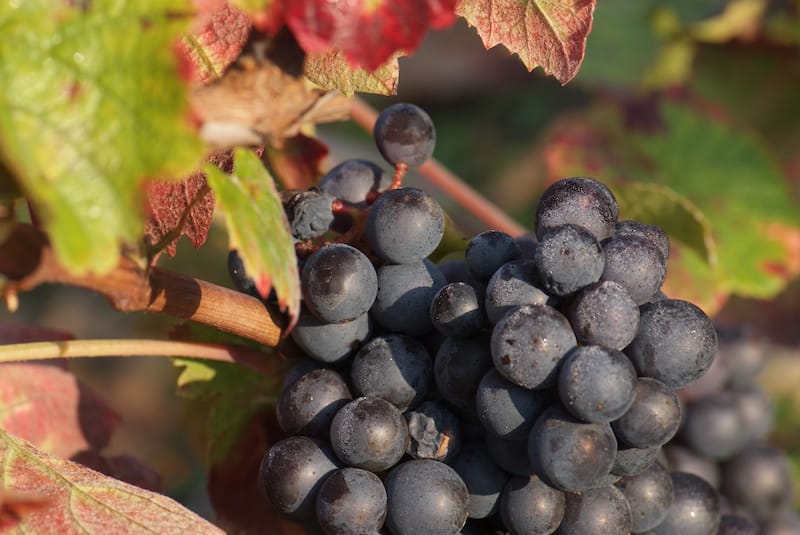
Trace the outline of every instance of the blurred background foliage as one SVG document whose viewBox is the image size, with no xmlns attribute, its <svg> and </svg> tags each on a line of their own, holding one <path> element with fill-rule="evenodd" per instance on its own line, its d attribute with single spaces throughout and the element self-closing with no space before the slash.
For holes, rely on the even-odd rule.
<svg viewBox="0 0 800 535">
<path fill-rule="evenodd" d="M 666 293 L 696 301 L 721 324 L 746 326 L 765 340 L 764 351 L 774 355 L 761 377 L 779 407 L 774 440 L 791 452 L 797 467 L 800 461 L 800 329 L 796 328 L 800 310 L 800 133 L 800 0 L 599 0 L 581 71 L 567 87 L 526 68 L 500 47 L 485 52 L 476 33 L 461 22 L 449 30 L 430 33 L 419 50 L 401 61 L 399 93 L 396 97 L 364 97 L 378 109 L 400 99 L 415 102 L 430 112 L 438 131 L 435 157 L 529 228 L 533 226 L 533 208 L 543 188 L 558 178 L 583 174 L 606 180 L 620 199 L 624 216 L 663 224 L 673 240 Z M 177 370 L 161 359 L 111 359 L 72 363 L 76 373 L 94 386 L 125 419 L 109 448 L 109 453 L 134 453 L 164 476 L 165 491 L 203 514 L 211 515 L 205 491 L 202 443 L 205 412 L 175 397 Z M 20 309 L 14 316 L 0 310 L 0 321 L 35 323 L 72 332 L 79 337 L 160 336 L 170 328 L 162 317 L 116 313 L 101 297 L 73 288 L 45 287 L 20 297 Z M 229 286 L 226 270 L 226 236 L 216 224 L 206 245 L 197 251 L 182 241 L 177 256 L 161 265 Z M 352 156 L 380 160 L 370 135 L 347 123 L 320 127 L 319 136 L 332 147 L 326 168 Z M 440 195 L 439 199 L 466 235 L 484 230 L 481 223 Z"/>
</svg>

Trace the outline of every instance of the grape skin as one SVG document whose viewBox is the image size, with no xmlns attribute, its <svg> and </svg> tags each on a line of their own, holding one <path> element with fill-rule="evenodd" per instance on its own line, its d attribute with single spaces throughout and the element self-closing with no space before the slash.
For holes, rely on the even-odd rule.
<svg viewBox="0 0 800 535">
<path fill-rule="evenodd" d="M 482 305 L 474 288 L 462 281 L 445 285 L 435 294 L 430 307 L 430 317 L 435 328 L 445 336 L 460 337 L 468 337 L 476 335 L 487 325 Z"/>
<path fill-rule="evenodd" d="M 618 217 L 619 209 L 617 202 L 610 190 L 603 184 L 593 179 L 585 177 L 575 177 L 557 181 L 544 191 L 537 205 L 536 212 L 536 237 L 541 238 L 547 228 L 569 223 L 581 226 L 589 230 L 599 242 L 613 235 L 615 225 Z"/>
<path fill-rule="evenodd" d="M 549 304 L 550 297 L 539 286 L 535 265 L 532 259 L 520 259 L 503 264 L 492 276 L 486 287 L 485 296 L 485 307 L 487 315 L 491 323 L 495 324 L 506 314 L 518 306 L 529 304 Z"/>
<path fill-rule="evenodd" d="M 655 244 L 646 238 L 634 235 L 619 235 L 604 241 L 602 246 L 605 257 L 605 263 L 601 279 L 605 281 L 613 281 L 622 285 L 637 305 L 641 305 L 650 301 L 658 293 L 666 276 L 666 262 Z"/>
<path fill-rule="evenodd" d="M 331 420 L 342 406 L 353 399 L 345 381 L 334 370 L 320 369 L 304 374 L 281 392 L 276 408 L 278 422 L 282 430 L 289 435 L 304 435 L 324 438 L 328 437 Z"/>
<path fill-rule="evenodd" d="M 660 463 L 655 462 L 648 469 L 638 474 L 621 478 L 616 484 L 625 496 L 630 506 L 632 514 L 632 532 L 637 533 L 644 532 L 656 527 L 665 519 L 674 498 L 674 491 L 672 479 L 669 473 Z"/>
<path fill-rule="evenodd" d="M 604 488 L 591 489 L 578 493 L 566 493 L 566 499 L 564 517 L 557 532 L 558 535 L 628 535 L 631 531 L 632 519 L 630 505 L 622 492 L 614 486 L 602 487 Z"/>
<path fill-rule="evenodd" d="M 539 415 L 552 403 L 550 392 L 532 390 L 521 387 L 505 379 L 496 369 L 492 367 L 483 377 L 476 391 L 475 404 L 478 417 L 486 430 L 499 437 L 510 440 L 520 440 L 526 438 Z"/>
<path fill-rule="evenodd" d="M 373 131 L 373 136 L 377 147 L 383 157 L 392 165 L 403 164 L 416 168 L 430 158 L 434 150 L 436 138 L 434 125 L 429 115 L 423 110 L 417 106 L 409 103 L 396 103 L 382 110 L 377 119 Z"/>
<path fill-rule="evenodd" d="M 634 399 L 629 409 L 619 418 L 611 423 L 617 437 L 629 445 L 640 448 L 650 448 L 666 444 L 677 432 L 681 422 L 681 409 L 677 396 L 674 391 L 659 381 L 645 377 L 639 378 L 634 390 Z"/>
<path fill-rule="evenodd" d="M 471 239 L 466 249 L 464 262 L 469 273 L 478 280 L 484 283 L 489 280 L 498 268 L 505 263 L 518 259 L 521 255 L 520 248 L 512 237 L 506 233 L 494 230 L 482 232 Z"/>
<path fill-rule="evenodd" d="M 591 232 L 577 225 L 567 224 L 549 228 L 543 232 L 533 258 L 536 267 L 538 279 L 543 289 L 551 295 L 561 297 L 570 295 L 589 285 L 598 281 L 604 272 L 605 259 L 603 250 Z"/>
<path fill-rule="evenodd" d="M 367 160 L 359 159 L 350 159 L 342 162 L 331 169 L 324 175 L 317 186 L 320 191 L 324 192 L 349 205 L 361 209 L 366 208 L 369 195 L 378 193 L 387 190 L 391 185 L 392 180 L 390 175 L 385 174 L 381 168 L 376 164 Z"/>
<path fill-rule="evenodd" d="M 330 323 L 320 320 L 306 309 L 302 309 L 297 324 L 290 334 L 292 338 L 308 356 L 325 363 L 334 363 L 341 362 L 354 353 L 362 343 L 370 338 L 372 330 L 372 321 L 367 312 L 349 322 L 335 323 Z"/>
<path fill-rule="evenodd" d="M 485 445 L 480 442 L 469 442 L 464 445 L 459 453 L 450 464 L 464 482 L 468 489 L 470 501 L 468 512 L 469 518 L 479 519 L 489 517 L 497 511 L 500 501 L 500 497 L 506 484 L 509 479 L 509 475 L 493 462 Z"/>
<path fill-rule="evenodd" d="M 430 314 L 430 307 L 435 294 L 447 283 L 444 277 L 433 262 L 425 260 L 417 263 L 394 265 L 388 264 L 380 267 L 377 272 L 378 286 L 376 297 L 371 312 L 376 322 L 392 331 L 414 336 L 422 336 L 434 329 Z"/>
<path fill-rule="evenodd" d="M 681 472 L 673 472 L 671 476 L 674 490 L 674 497 L 664 520 L 653 529 L 655 535 L 715 535 L 720 521 L 720 511 L 719 496 L 712 486 L 707 482 L 695 475 Z"/>
<path fill-rule="evenodd" d="M 387 512 L 387 498 L 385 489 L 380 479 L 371 472 L 356 468 L 342 468 L 331 473 L 319 489 L 316 500 L 316 518 L 324 532 L 329 535 L 373 535 L 383 526 Z"/>
<path fill-rule="evenodd" d="M 510 478 L 503 491 L 500 501 L 500 512 L 504 525 L 515 535 L 550 535 L 556 531 L 564 518 L 566 503 L 565 494 L 547 485 L 535 475 L 525 477 L 517 476 Z"/>
<path fill-rule="evenodd" d="M 604 281 L 586 287 L 577 294 L 569 307 L 568 316 L 578 341 L 584 345 L 596 345 L 618 350 L 622 350 L 630 344 L 637 334 L 640 315 L 639 308 L 622 285 L 612 281 Z"/>
<path fill-rule="evenodd" d="M 440 395 L 448 402 L 457 408 L 463 413 L 475 412 L 475 394 L 482 377 L 492 366 L 488 337 L 483 336 L 472 338 L 446 338 L 437 352 L 434 364 L 434 377 Z"/>
</svg>

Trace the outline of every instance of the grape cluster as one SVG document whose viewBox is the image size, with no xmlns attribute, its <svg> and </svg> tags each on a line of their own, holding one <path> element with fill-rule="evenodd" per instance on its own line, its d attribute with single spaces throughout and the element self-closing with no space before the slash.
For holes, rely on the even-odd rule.
<svg viewBox="0 0 800 535">
<path fill-rule="evenodd" d="M 750 382 L 749 361 L 731 367 L 724 386 L 683 406 L 675 390 L 695 387 L 715 362 L 718 345 L 716 328 L 698 306 L 662 295 L 670 243 L 661 228 L 633 221 L 620 221 L 616 199 L 602 183 L 583 177 L 560 180 L 545 191 L 536 210 L 535 233 L 517 240 L 498 230 L 480 233 L 469 242 L 463 259 L 437 265 L 429 259 L 444 235 L 444 213 L 435 200 L 422 190 L 398 186 L 373 163 L 353 159 L 334 168 L 310 195 L 294 197 L 285 205 L 298 241 L 338 234 L 351 244 L 328 240 L 300 259 L 303 308 L 292 338 L 307 355 L 288 371 L 277 405 L 278 422 L 288 437 L 271 446 L 260 467 L 260 483 L 270 505 L 314 532 L 333 534 L 432 534 L 481 533 L 610 535 L 636 533 L 671 535 L 759 533 L 790 533 L 796 519 L 786 512 L 791 489 L 784 457 L 761 443 L 769 427 L 770 404 Z M 435 135 L 430 117 L 414 105 L 400 104 L 383 110 L 374 132 L 379 151 L 397 170 L 417 166 L 432 155 Z M 348 208 L 346 221 L 326 209 L 338 204 Z"/>
</svg>

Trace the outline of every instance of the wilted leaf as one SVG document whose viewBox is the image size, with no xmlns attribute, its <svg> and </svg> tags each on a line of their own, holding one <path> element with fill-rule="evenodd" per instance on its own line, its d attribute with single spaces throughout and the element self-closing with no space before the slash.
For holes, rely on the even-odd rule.
<svg viewBox="0 0 800 535">
<path fill-rule="evenodd" d="M 246 271 L 254 280 L 259 294 L 265 298 L 269 295 L 270 289 L 274 286 L 281 309 L 289 313 L 291 326 L 299 315 L 300 299 L 299 275 L 292 238 L 288 230 L 288 223 L 273 180 L 260 160 L 252 152 L 237 148 L 234 152 L 234 169 L 232 175 L 227 175 L 213 165 L 206 165 L 207 176 L 219 204 L 225 212 L 230 244 L 230 248 L 237 249 L 243 261 Z"/>
<path fill-rule="evenodd" d="M 238 56 L 242 50 L 248 38 L 252 24 L 250 19 L 247 15 L 223 2 L 223 5 L 217 6 L 208 12 L 200 12 L 192 30 L 179 41 L 178 50 L 186 56 L 192 68 L 189 78 L 202 82 L 220 77 L 224 71 Z"/>
<path fill-rule="evenodd" d="M 3 496 L 27 497 L 23 504 L 28 503 L 34 506 L 18 508 L 19 515 L 14 526 L 20 533 L 101 533 L 106 535 L 129 533 L 185 534 L 221 534 L 222 531 L 171 499 L 105 476 L 76 463 L 53 457 L 0 429 L 0 457 L 2 465 Z"/>
<path fill-rule="evenodd" d="M 105 272 L 117 266 L 121 244 L 138 240 L 144 227 L 141 212 L 144 202 L 141 181 L 156 176 L 170 177 L 186 175 L 199 163 L 203 149 L 190 126 L 186 112 L 184 88 L 177 71 L 172 44 L 186 28 L 187 19 L 172 16 L 185 10 L 185 3 L 177 0 L 154 3 L 119 0 L 97 3 L 33 1 L 0 4 L 0 77 L 0 157 L 14 174 L 24 192 L 31 198 L 62 264 L 74 273 Z"/>
<path fill-rule="evenodd" d="M 359 67 L 353 68 L 347 61 L 341 51 L 333 50 L 326 53 L 307 55 L 304 62 L 304 72 L 306 77 L 314 83 L 324 89 L 335 89 L 348 96 L 352 96 L 356 92 L 362 92 L 386 95 L 396 95 L 399 75 L 398 54 L 394 54 L 388 61 L 373 71 L 369 71 Z"/>
<path fill-rule="evenodd" d="M 321 165 L 322 161 L 329 153 L 328 147 L 318 139 L 299 134 L 285 140 L 280 148 L 270 147 L 266 149 L 265 159 L 268 166 L 276 176 L 285 189 L 299 189 L 304 190 L 314 186 L 322 175 Z"/>
<path fill-rule="evenodd" d="M 377 69 L 398 52 L 410 53 L 416 49 L 428 28 L 440 29 L 451 25 L 455 20 L 455 0 L 388 0 L 344 2 L 331 2 L 323 0 L 293 0 L 284 4 L 286 23 L 289 27 L 306 53 L 311 54 L 327 53 L 331 49 L 341 50 L 345 58 L 354 66 L 361 66 L 370 71 Z"/>
<path fill-rule="evenodd" d="M 86 449 L 102 449 L 107 445 L 120 417 L 93 391 L 78 381 L 72 373 L 50 363 L 4 363 L 0 367 L 3 379 L 0 383 L 0 428 L 31 442 L 44 451 L 66 458 Z"/>
<path fill-rule="evenodd" d="M 586 40 L 592 26 L 592 16 L 597 0 L 564 0 L 557 2 L 542 0 L 459 0 L 456 10 L 470 25 L 475 26 L 487 49 L 502 43 L 512 53 L 518 54 L 524 65 L 530 70 L 540 67 L 564 85 L 577 74 L 584 56 Z"/>
</svg>

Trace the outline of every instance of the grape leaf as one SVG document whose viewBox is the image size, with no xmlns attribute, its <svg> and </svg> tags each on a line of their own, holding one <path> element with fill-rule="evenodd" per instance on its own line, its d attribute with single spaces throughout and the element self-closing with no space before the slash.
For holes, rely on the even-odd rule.
<svg viewBox="0 0 800 535">
<path fill-rule="evenodd" d="M 387 62 L 372 71 L 368 71 L 362 68 L 353 68 L 347 61 L 341 51 L 333 50 L 326 53 L 307 55 L 304 62 L 304 73 L 307 78 L 317 85 L 324 89 L 337 89 L 347 96 L 353 96 L 355 92 L 362 92 L 386 95 L 392 95 L 396 94 L 398 84 L 399 72 L 398 54 L 394 54 Z"/>
<path fill-rule="evenodd" d="M 229 234 L 230 248 L 238 250 L 247 272 L 254 280 L 259 294 L 266 299 L 271 289 L 274 285 L 280 308 L 289 314 L 291 326 L 295 322 L 299 313 L 300 301 L 299 275 L 292 238 L 288 230 L 288 223 L 273 180 L 258 157 L 250 151 L 243 149 L 235 149 L 233 174 L 228 175 L 209 163 L 205 168 L 209 182 L 220 206 L 224 211 Z"/>
<path fill-rule="evenodd" d="M 516 53 L 529 71 L 540 66 L 546 74 L 552 74 L 561 84 L 566 84 L 577 74 L 584 56 L 587 37 L 591 29 L 596 0 L 562 0 L 555 2 L 547 0 L 459 0 L 455 11 L 476 28 L 487 49 L 500 44 L 504 45 L 512 53 Z"/>
<path fill-rule="evenodd" d="M 267 147 L 264 158 L 268 167 L 281 183 L 285 189 L 299 189 L 304 190 L 316 185 L 322 175 L 321 165 L 322 161 L 329 153 L 328 147 L 318 139 L 299 134 L 283 141 L 281 148 Z"/>
<path fill-rule="evenodd" d="M 248 38 L 252 24 L 250 18 L 241 11 L 222 2 L 222 5 L 214 5 L 199 13 L 191 31 L 178 42 L 178 50 L 185 55 L 192 68 L 188 78 L 202 82 L 219 78 L 227 67 L 236 60 L 243 48 Z"/>
<path fill-rule="evenodd" d="M 182 0 L 164 0 L 158 3 L 117 0 L 100 3 L 33 1 L 0 3 L 0 79 L 4 80 L 0 92 L 0 156 L 34 204 L 62 264 L 77 275 L 91 270 L 102 274 L 117 265 L 121 244 L 138 240 L 144 227 L 141 215 L 144 198 L 140 184 L 145 178 L 187 175 L 200 161 L 203 149 L 186 116 L 185 96 L 172 51 L 173 40 L 185 30 L 187 19 L 173 16 L 186 8 Z"/>
<path fill-rule="evenodd" d="M 2 499 L 4 508 L 11 506 L 17 517 L 13 526 L 19 533 L 49 533 L 56 529 L 58 533 L 92 533 L 115 534 L 137 532 L 141 533 L 176 534 L 221 534 L 222 531 L 171 499 L 100 474 L 79 464 L 50 456 L 24 441 L 0 429 L 0 457 L 3 461 L 0 476 L 3 482 Z"/>
<path fill-rule="evenodd" d="M 410 53 L 416 49 L 428 28 L 439 29 L 447 27 L 455 21 L 455 0 L 364 0 L 352 2 L 331 2 L 323 0 L 293 0 L 284 4 L 285 21 L 307 54 L 325 53 L 332 49 L 340 50 L 351 66 L 361 66 L 371 72 L 385 63 L 397 52 Z"/>
</svg>

